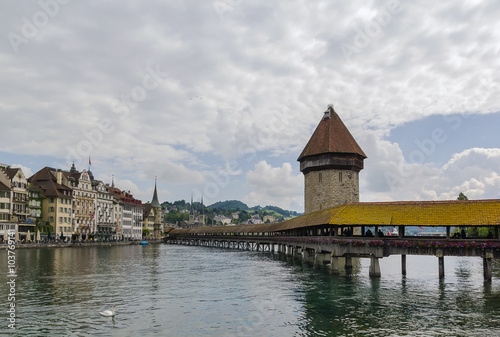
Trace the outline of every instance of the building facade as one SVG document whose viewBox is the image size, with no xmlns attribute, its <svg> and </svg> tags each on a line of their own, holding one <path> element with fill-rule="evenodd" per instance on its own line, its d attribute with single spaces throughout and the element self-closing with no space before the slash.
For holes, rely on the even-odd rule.
<svg viewBox="0 0 500 337">
<path fill-rule="evenodd" d="M 78 172 L 73 163 L 73 165 L 70 171 L 65 173 L 71 183 L 73 200 L 72 199 L 73 211 L 73 231 L 80 240 L 85 240 L 91 238 L 96 232 L 96 223 L 95 219 L 96 213 L 96 191 L 94 190 L 92 185 L 93 181 L 91 174 L 91 172 L 84 169 L 82 172 Z"/>
<path fill-rule="evenodd" d="M 0 169 L 0 242 L 2 242 L 8 238 L 8 231 L 17 231 L 17 226 L 16 222 L 11 221 L 11 214 L 12 216 L 11 207 L 11 193 L 10 180 L 6 172 L 4 171 L 2 166 Z"/>
<path fill-rule="evenodd" d="M 113 220 L 113 209 L 114 205 L 113 201 L 114 197 L 109 191 L 107 186 L 101 181 L 94 181 L 94 183 L 96 194 L 96 212 L 95 216 L 97 229 L 97 235 L 103 238 L 110 239 L 116 238 L 116 226 Z"/>
<path fill-rule="evenodd" d="M 41 211 L 42 221 L 47 223 L 49 230 L 43 234 L 45 239 L 59 239 L 66 240 L 70 238 L 73 232 L 72 219 L 73 210 L 72 207 L 73 193 L 70 182 L 67 176 L 61 170 L 48 167 L 45 167 L 28 179 L 34 189 L 39 190 L 44 197 L 41 203 Z"/>
<path fill-rule="evenodd" d="M 112 211 L 112 222 L 114 226 L 116 229 L 114 238 L 117 240 L 122 240 L 123 238 L 123 228 L 122 224 L 123 216 L 123 204 L 120 199 L 116 196 L 110 191 L 112 195 L 113 206 Z M 109 186 L 108 189 L 109 191 Z"/>
<path fill-rule="evenodd" d="M 109 191 L 113 194 L 116 199 L 114 206 L 113 220 L 120 222 L 117 226 L 117 235 L 124 240 L 139 240 L 142 238 L 143 220 L 143 209 L 142 202 L 134 198 L 130 191 L 122 191 L 114 187 L 109 187 Z"/>
<path fill-rule="evenodd" d="M 143 205 L 143 239 L 150 239 L 154 238 L 155 213 L 154 212 L 153 207 L 151 203 L 147 203 Z"/>
<path fill-rule="evenodd" d="M 27 221 L 29 213 L 28 212 L 28 182 L 24 174 L 20 168 L 8 168 L 5 170 L 10 181 L 11 187 L 11 200 L 12 214 L 15 220 L 20 223 L 24 223 Z"/>
</svg>

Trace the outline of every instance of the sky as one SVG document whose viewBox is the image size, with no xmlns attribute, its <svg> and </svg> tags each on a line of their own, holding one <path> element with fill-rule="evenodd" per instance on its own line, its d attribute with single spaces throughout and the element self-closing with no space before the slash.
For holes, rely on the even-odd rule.
<svg viewBox="0 0 500 337">
<path fill-rule="evenodd" d="M 295 0 L 285 1 L 241 0 L 195 1 L 186 0 L 112 1 L 41 0 L 4 2 L 0 14 L 0 113 L 2 124 L 0 163 L 21 167 L 27 176 L 46 166 L 69 170 L 73 162 L 79 170 L 91 168 L 96 178 L 129 191 L 144 202 L 152 199 L 156 176 L 160 202 L 203 197 L 206 204 L 237 198 L 251 206 L 273 205 L 303 212 L 303 179 L 297 159 L 329 104 L 333 106 L 368 157 L 360 174 L 360 201 L 370 201 L 455 199 L 461 191 L 471 199 L 500 198 L 500 94 L 500 20 L 500 3 L 493 1 L 317 1 Z"/>
</svg>

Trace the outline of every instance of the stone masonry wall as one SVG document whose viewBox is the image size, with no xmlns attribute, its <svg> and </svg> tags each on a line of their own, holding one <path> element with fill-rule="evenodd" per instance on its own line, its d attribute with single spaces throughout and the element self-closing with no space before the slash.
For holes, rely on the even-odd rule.
<svg viewBox="0 0 500 337">
<path fill-rule="evenodd" d="M 305 213 L 308 213 L 336 206 L 342 204 L 359 201 L 359 173 L 350 170 L 328 169 L 317 171 L 311 171 L 305 174 Z"/>
</svg>

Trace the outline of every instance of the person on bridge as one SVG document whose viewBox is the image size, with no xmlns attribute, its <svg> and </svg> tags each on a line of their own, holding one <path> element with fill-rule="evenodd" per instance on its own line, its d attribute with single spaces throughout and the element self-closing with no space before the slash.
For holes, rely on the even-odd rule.
<svg viewBox="0 0 500 337">
<path fill-rule="evenodd" d="M 365 232 L 366 237 L 373 237 L 374 236 L 370 229 L 368 229 L 366 233 Z"/>
<path fill-rule="evenodd" d="M 384 235 L 384 233 L 380 230 L 382 229 L 378 229 L 377 235 L 379 236 L 377 237 L 383 237 Z"/>
<path fill-rule="evenodd" d="M 464 239 L 466 238 L 466 233 L 464 229 L 462 229 L 461 232 L 461 238 Z"/>
</svg>

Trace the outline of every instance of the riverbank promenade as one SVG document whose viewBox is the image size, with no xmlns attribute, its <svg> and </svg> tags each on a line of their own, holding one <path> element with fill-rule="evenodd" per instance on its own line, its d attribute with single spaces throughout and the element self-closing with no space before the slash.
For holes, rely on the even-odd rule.
<svg viewBox="0 0 500 337">
<path fill-rule="evenodd" d="M 142 241 L 135 240 L 137 241 L 99 241 L 77 242 L 57 242 L 35 243 L 15 243 L 15 249 L 45 248 L 60 248 L 83 247 L 87 247 L 110 246 L 117 246 L 138 245 Z M 155 244 L 162 243 L 162 240 L 146 240 L 150 244 Z M 7 249 L 9 245 L 8 246 L 7 241 L 0 245 L 0 249 Z"/>
</svg>

